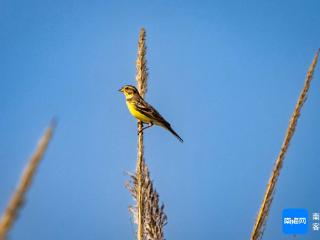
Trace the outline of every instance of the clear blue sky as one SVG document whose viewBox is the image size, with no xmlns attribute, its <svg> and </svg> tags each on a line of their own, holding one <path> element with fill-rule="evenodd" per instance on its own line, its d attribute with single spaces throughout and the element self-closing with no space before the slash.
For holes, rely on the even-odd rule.
<svg viewBox="0 0 320 240">
<path fill-rule="evenodd" d="M 307 69 L 320 43 L 320 4 L 319 0 L 301 1 L 96 1 L 31 1 L 1 0 L 0 6 L 0 211 L 2 212 L 30 155 L 52 116 L 57 116 L 59 124 L 54 137 L 28 194 L 26 203 L 10 235 L 11 240 L 70 239 L 134 239 L 134 231 L 127 208 L 133 201 L 124 185 L 128 177 L 125 172 L 135 170 L 137 137 L 135 120 L 128 114 L 123 96 L 117 91 L 123 84 L 135 84 L 135 66 L 138 32 L 143 25 L 147 30 L 149 89 L 146 98 L 171 122 L 173 127 L 185 140 L 184 145 L 163 129 L 156 127 L 147 130 L 145 142 L 146 158 L 155 185 L 166 208 L 169 222 L 165 229 L 166 239 L 248 239 L 289 120 L 304 80 Z M 265 233 L 265 239 L 292 239 L 281 232 L 281 213 L 283 208 L 300 207 L 313 211 L 320 211 L 319 162 L 320 150 L 320 75 L 318 66 L 310 92 L 282 171 Z M 310 240 L 320 237 L 319 232 L 302 237 Z"/>
</svg>

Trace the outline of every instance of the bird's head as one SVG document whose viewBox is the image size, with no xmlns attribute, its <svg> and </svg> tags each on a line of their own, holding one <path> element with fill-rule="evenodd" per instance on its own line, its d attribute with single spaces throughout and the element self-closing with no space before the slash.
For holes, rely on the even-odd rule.
<svg viewBox="0 0 320 240">
<path fill-rule="evenodd" d="M 121 89 L 118 90 L 124 94 L 126 98 L 130 98 L 135 95 L 139 95 L 139 93 L 136 87 L 135 87 L 131 85 L 127 85 L 123 86 Z"/>
</svg>

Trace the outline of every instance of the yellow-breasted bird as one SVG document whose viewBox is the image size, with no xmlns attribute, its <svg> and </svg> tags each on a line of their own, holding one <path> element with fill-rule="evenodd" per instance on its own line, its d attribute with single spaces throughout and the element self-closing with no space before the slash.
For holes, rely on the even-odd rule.
<svg viewBox="0 0 320 240">
<path fill-rule="evenodd" d="M 126 85 L 119 89 L 120 93 L 121 92 L 125 95 L 127 107 L 128 107 L 130 113 L 136 118 L 144 123 L 148 123 L 148 126 L 142 128 L 142 131 L 148 128 L 153 126 L 154 124 L 162 127 L 168 130 L 169 131 L 183 143 L 183 139 L 173 130 L 171 126 L 160 114 L 160 113 L 144 100 L 140 95 L 138 91 L 134 86 L 130 85 Z"/>
</svg>

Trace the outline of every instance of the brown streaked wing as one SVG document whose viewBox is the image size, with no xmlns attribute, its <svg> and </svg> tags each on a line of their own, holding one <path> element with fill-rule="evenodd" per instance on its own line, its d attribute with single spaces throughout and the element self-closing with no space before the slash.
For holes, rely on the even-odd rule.
<svg viewBox="0 0 320 240">
<path fill-rule="evenodd" d="M 162 117 L 160 113 L 149 104 L 144 101 L 145 100 L 139 99 L 140 100 L 136 102 L 136 106 L 139 111 L 143 114 L 150 118 L 155 120 L 156 122 L 163 123 L 165 126 L 167 123 L 167 121 Z"/>
</svg>

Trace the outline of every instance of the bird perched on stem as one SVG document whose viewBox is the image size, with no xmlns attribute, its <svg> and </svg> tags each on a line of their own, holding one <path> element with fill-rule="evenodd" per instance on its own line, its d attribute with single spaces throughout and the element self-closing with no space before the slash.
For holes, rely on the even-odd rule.
<svg viewBox="0 0 320 240">
<path fill-rule="evenodd" d="M 128 107 L 130 113 L 136 118 L 144 123 L 148 123 L 148 126 L 142 128 L 141 132 L 142 131 L 153 126 L 154 124 L 162 127 L 166 129 L 171 132 L 174 136 L 178 138 L 179 141 L 183 142 L 183 139 L 173 130 L 171 126 L 159 113 L 159 112 L 146 102 L 140 95 L 136 87 L 135 87 L 131 85 L 126 85 L 119 89 L 120 93 L 121 92 L 125 95 L 127 107 Z M 138 134 L 140 133 L 139 131 Z"/>
</svg>

